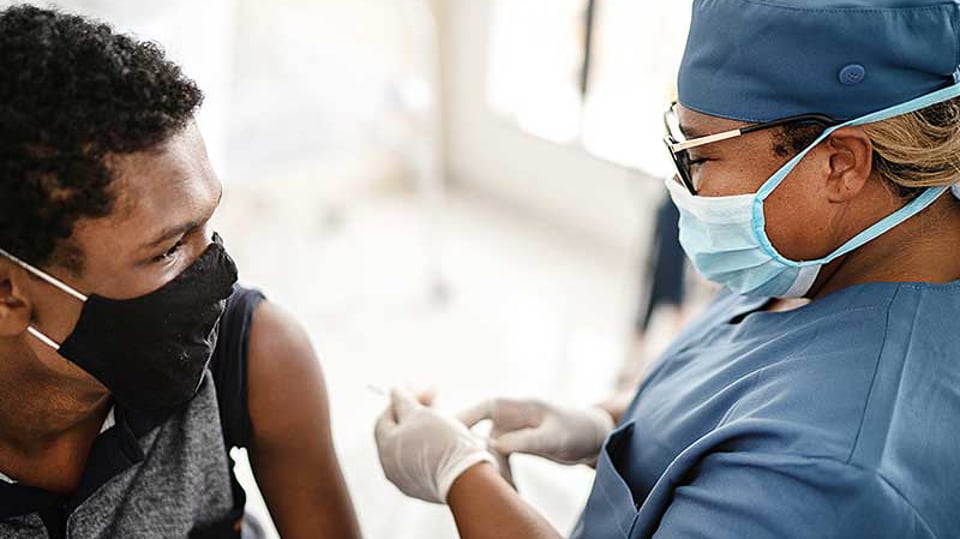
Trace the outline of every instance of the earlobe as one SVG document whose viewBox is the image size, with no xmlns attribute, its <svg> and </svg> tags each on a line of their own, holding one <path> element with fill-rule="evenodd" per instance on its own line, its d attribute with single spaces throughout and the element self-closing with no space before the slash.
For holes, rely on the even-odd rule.
<svg viewBox="0 0 960 539">
<path fill-rule="evenodd" d="M 30 322 L 30 315 L 31 309 L 30 304 L 22 290 L 16 283 L 13 273 L 20 270 L 9 270 L 0 263 L 0 338 L 19 336 L 25 332 Z"/>
</svg>

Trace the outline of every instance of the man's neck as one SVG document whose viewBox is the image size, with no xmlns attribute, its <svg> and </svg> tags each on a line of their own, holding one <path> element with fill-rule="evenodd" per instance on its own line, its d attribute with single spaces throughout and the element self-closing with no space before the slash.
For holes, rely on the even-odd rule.
<svg viewBox="0 0 960 539">
<path fill-rule="evenodd" d="M 62 376 L 44 369 L 28 347 L 20 343 L 1 343 L 0 348 L 0 471 L 18 481 L 50 490 L 68 491 L 78 481 L 90 447 L 112 405 L 108 395 L 86 386 L 83 381 Z"/>
</svg>

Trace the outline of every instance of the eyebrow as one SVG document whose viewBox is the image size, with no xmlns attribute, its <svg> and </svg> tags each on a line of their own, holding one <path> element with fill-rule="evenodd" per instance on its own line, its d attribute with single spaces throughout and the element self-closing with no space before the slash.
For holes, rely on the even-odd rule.
<svg viewBox="0 0 960 539">
<path fill-rule="evenodd" d="M 191 231 L 196 229 L 212 217 L 213 212 L 221 203 L 223 196 L 223 190 L 222 187 L 213 211 L 203 218 L 174 226 L 165 229 L 154 239 L 149 242 L 142 245 L 140 249 L 147 250 L 157 247 L 162 244 L 168 242 L 174 238 L 184 235 Z"/>
<path fill-rule="evenodd" d="M 175 238 L 183 235 L 199 227 L 202 221 L 195 220 L 190 222 L 171 227 L 166 229 L 155 239 L 143 245 L 141 247 L 145 250 L 157 247 Z"/>
<path fill-rule="evenodd" d="M 706 133 L 688 125 L 680 124 L 680 130 L 683 134 L 683 135 L 689 139 L 699 138 L 710 135 L 710 133 Z"/>
</svg>

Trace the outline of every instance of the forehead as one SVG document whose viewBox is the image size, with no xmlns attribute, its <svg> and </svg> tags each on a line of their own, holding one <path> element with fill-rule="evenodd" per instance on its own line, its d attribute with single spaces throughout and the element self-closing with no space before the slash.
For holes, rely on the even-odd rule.
<svg viewBox="0 0 960 539">
<path fill-rule="evenodd" d="M 114 273 L 149 255 L 164 245 L 151 245 L 152 241 L 166 232 L 208 218 L 217 205 L 222 188 L 209 162 L 202 138 L 196 126 L 191 125 L 152 151 L 108 157 L 108 166 L 114 178 L 113 190 L 116 196 L 114 211 L 108 217 L 78 221 L 71 238 L 83 255 L 86 273 Z"/>
<path fill-rule="evenodd" d="M 219 196 L 220 185 L 207 157 L 202 137 L 194 124 L 190 125 L 160 146 L 151 150 L 127 155 L 115 156 L 109 159 L 110 170 L 114 177 L 117 197 L 114 217 L 129 224 L 141 223 L 148 229 L 163 229 L 172 221 L 193 217 Z"/>
</svg>

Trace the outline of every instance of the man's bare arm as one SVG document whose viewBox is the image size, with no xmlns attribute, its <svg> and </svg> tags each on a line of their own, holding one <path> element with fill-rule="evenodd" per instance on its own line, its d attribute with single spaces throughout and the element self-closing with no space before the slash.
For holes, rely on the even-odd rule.
<svg viewBox="0 0 960 539">
<path fill-rule="evenodd" d="M 269 302 L 262 302 L 255 312 L 251 331 L 248 373 L 248 397 L 253 430 L 253 441 L 250 450 L 253 471 L 278 530 L 284 538 L 360 538 L 360 529 L 333 445 L 327 392 L 322 370 L 308 336 L 292 317 Z"/>
</svg>

